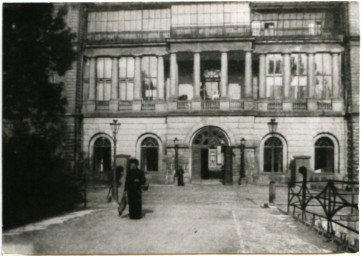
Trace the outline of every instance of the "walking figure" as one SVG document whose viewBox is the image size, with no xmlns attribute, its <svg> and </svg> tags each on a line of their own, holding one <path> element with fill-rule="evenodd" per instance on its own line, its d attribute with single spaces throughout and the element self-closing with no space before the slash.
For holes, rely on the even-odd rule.
<svg viewBox="0 0 362 256">
<path fill-rule="evenodd" d="M 142 212 L 142 185 L 144 185 L 146 181 L 146 179 L 143 171 L 142 171 L 138 168 L 139 162 L 137 159 L 130 159 L 129 163 L 130 165 L 129 171 L 126 178 L 126 189 L 128 197 L 129 213 L 130 220 L 131 219 L 139 219 L 143 216 L 141 216 Z"/>
<path fill-rule="evenodd" d="M 184 171 L 182 167 L 180 166 L 178 166 L 177 172 L 176 172 L 178 184 L 178 186 L 184 186 L 184 181 L 183 177 Z"/>
</svg>

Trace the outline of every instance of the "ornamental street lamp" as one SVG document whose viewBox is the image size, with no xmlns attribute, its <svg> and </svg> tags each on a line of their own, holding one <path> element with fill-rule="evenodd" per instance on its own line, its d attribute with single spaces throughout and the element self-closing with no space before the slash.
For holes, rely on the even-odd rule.
<svg viewBox="0 0 362 256">
<path fill-rule="evenodd" d="M 278 123 L 274 120 L 276 119 L 271 119 L 269 123 L 268 121 L 268 126 L 269 130 L 273 137 L 274 137 L 274 133 L 276 133 L 278 125 Z"/>
<path fill-rule="evenodd" d="M 116 137 L 121 124 L 117 120 L 113 120 L 110 124 L 113 135 L 113 140 L 114 144 L 113 158 L 113 166 L 112 185 L 112 197 L 113 201 L 118 202 L 118 182 L 116 179 L 116 149 L 117 139 Z"/>
<path fill-rule="evenodd" d="M 274 178 L 274 148 L 273 143 L 271 148 L 272 150 L 271 158 L 272 156 L 271 163 L 271 180 L 269 186 L 269 202 L 270 204 L 274 204 L 275 199 L 276 195 L 276 190 Z M 271 133 L 273 139 L 277 130 L 278 124 L 275 120 L 276 119 L 271 119 L 268 123 L 269 132 Z"/>
<path fill-rule="evenodd" d="M 244 160 L 245 144 L 245 140 L 246 139 L 242 138 L 240 140 L 240 173 L 239 180 L 238 184 L 240 185 L 243 177 L 244 179 L 245 177 L 245 164 Z"/>
</svg>

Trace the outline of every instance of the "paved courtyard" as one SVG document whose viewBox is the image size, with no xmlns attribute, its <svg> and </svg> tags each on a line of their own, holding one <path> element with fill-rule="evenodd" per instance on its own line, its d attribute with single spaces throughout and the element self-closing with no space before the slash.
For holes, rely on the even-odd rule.
<svg viewBox="0 0 362 256">
<path fill-rule="evenodd" d="M 123 216 L 119 218 L 115 204 L 107 204 L 105 200 L 107 189 L 92 189 L 89 193 L 89 209 L 51 219 L 6 232 L 3 237 L 3 252 L 27 254 L 31 253 L 42 254 L 106 254 L 149 253 L 327 253 L 336 252 L 336 246 L 304 225 L 297 222 L 291 217 L 284 214 L 276 208 L 265 208 L 261 207 L 268 198 L 268 187 L 264 186 L 242 185 L 225 186 L 215 185 L 188 185 L 184 187 L 179 187 L 171 185 L 151 185 L 148 191 L 143 193 L 143 204 L 144 216 L 141 220 L 129 220 L 127 208 Z M 285 208 L 287 188 L 277 188 L 277 202 L 280 208 Z"/>
</svg>

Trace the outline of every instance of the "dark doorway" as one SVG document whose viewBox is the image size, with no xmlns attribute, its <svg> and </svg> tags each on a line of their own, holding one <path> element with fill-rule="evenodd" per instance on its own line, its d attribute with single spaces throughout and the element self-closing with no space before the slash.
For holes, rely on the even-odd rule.
<svg viewBox="0 0 362 256">
<path fill-rule="evenodd" d="M 228 141 L 226 137 L 224 132 L 219 128 L 214 126 L 207 126 L 200 129 L 195 136 L 193 141 L 192 148 L 192 170 L 194 179 L 221 179 L 222 177 L 223 158 L 221 150 L 221 145 L 228 145 Z"/>
<path fill-rule="evenodd" d="M 209 179 L 208 161 L 208 149 L 204 148 L 203 148 L 201 150 L 201 178 L 204 179 Z"/>
</svg>

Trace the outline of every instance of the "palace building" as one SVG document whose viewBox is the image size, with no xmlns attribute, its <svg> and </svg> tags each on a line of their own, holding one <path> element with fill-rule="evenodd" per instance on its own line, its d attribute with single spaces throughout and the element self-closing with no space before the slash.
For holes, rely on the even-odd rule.
<svg viewBox="0 0 362 256">
<path fill-rule="evenodd" d="M 56 3 L 57 8 L 65 5 L 68 9 L 66 21 L 77 35 L 78 59 L 63 78 L 68 103 L 63 147 L 64 155 L 76 172 L 85 171 L 95 180 L 108 180 L 113 164 L 114 141 L 110 124 L 114 120 L 121 124 L 117 136 L 116 157 L 137 157 L 152 183 L 172 183 L 175 167 L 175 139 L 177 138 L 177 162 L 184 169 L 186 182 L 196 183 L 221 178 L 223 169 L 230 172 L 230 180 L 236 183 L 241 176 L 246 182 L 264 184 L 272 179 L 284 184 L 292 179 L 295 158 L 304 158 L 308 169 L 315 172 L 312 178 L 317 180 L 330 178 L 343 179 L 357 175 L 359 167 L 359 9 L 358 2 L 198 2 L 140 3 Z M 272 133 L 269 128 L 272 119 L 277 125 Z"/>
</svg>

